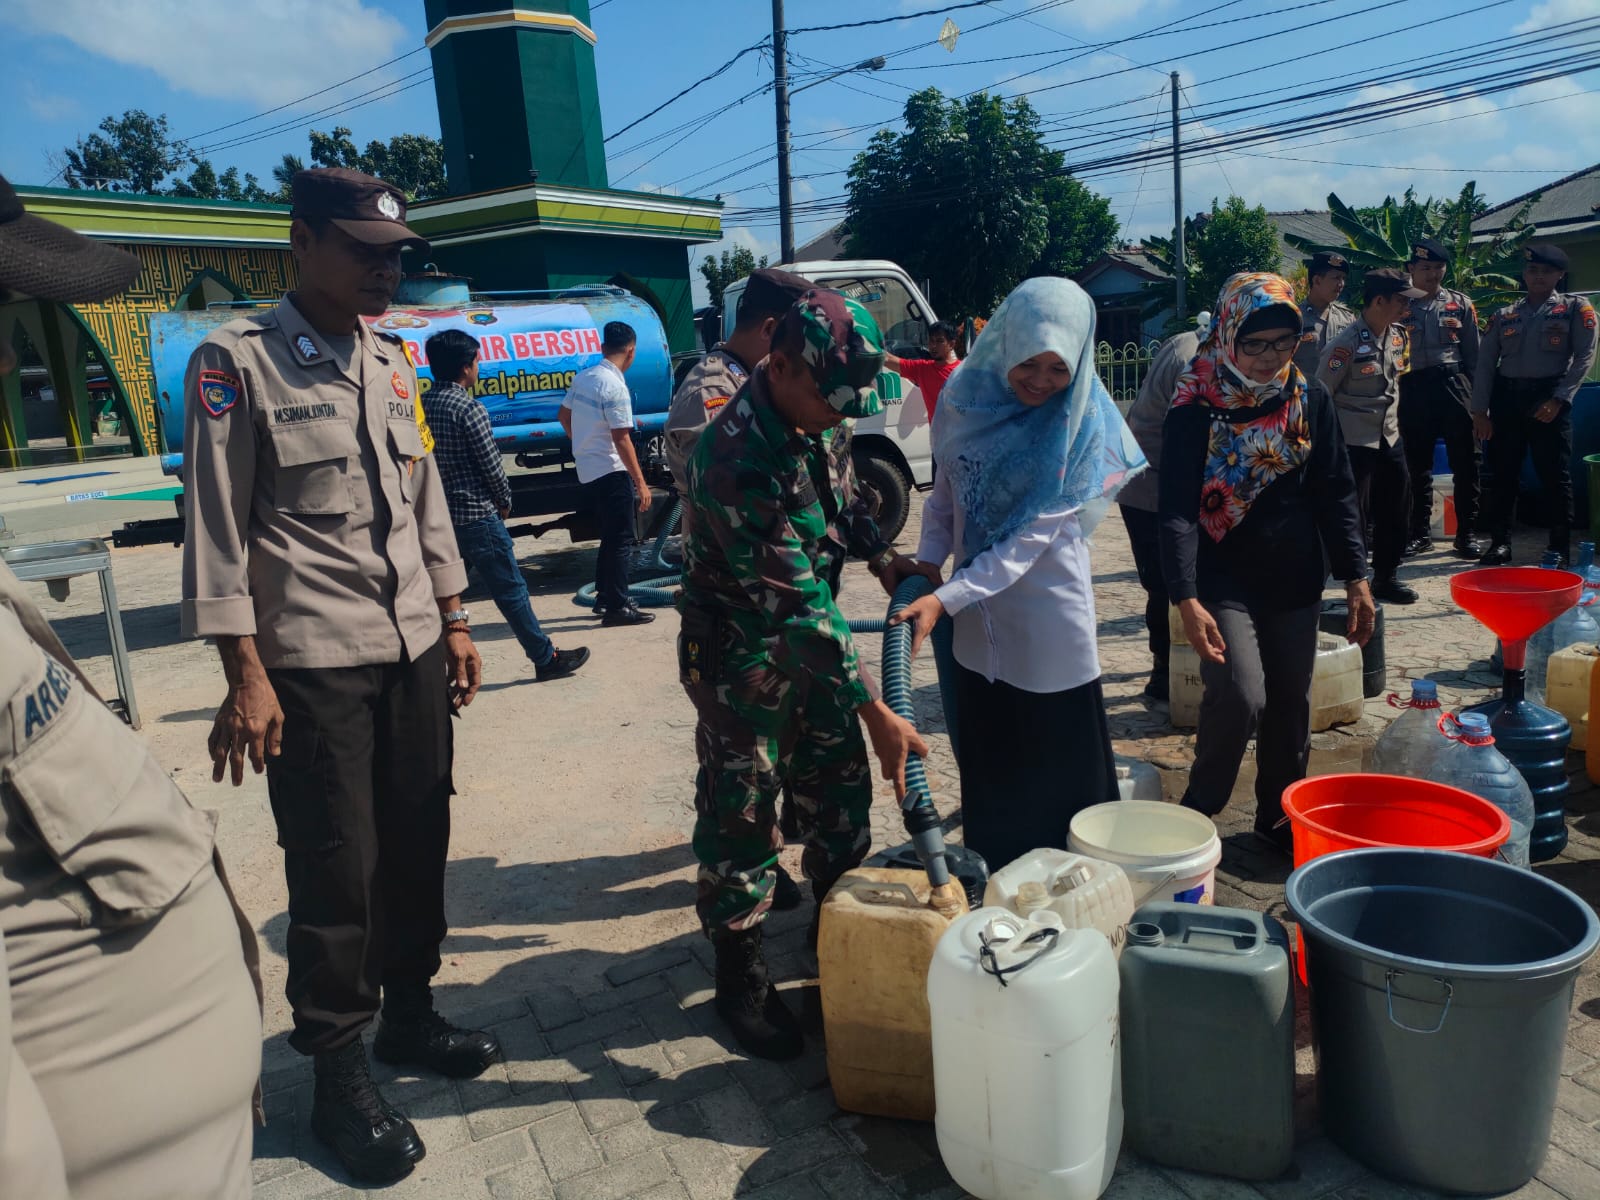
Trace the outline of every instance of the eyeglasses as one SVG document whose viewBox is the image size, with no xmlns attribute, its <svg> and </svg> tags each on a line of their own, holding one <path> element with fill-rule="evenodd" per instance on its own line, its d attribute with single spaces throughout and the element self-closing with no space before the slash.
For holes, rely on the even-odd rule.
<svg viewBox="0 0 1600 1200">
<path fill-rule="evenodd" d="M 1277 353 L 1289 353 L 1297 347 L 1300 340 L 1298 336 L 1290 336 L 1271 341 L 1253 338 L 1240 340 L 1237 344 L 1237 350 L 1248 356 L 1257 356 L 1270 349 Z"/>
</svg>

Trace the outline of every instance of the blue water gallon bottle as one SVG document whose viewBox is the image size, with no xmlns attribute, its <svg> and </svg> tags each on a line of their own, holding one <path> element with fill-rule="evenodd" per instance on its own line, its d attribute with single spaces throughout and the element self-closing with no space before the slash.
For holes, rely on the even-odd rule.
<svg viewBox="0 0 1600 1200">
<path fill-rule="evenodd" d="M 1567 845 L 1568 833 L 1565 817 L 1565 796 L 1567 792 L 1566 755 L 1571 733 L 1569 722 L 1561 714 L 1526 699 L 1526 670 L 1505 668 L 1502 696 L 1464 711 L 1486 717 L 1497 747 L 1519 772 L 1530 788 L 1536 812 L 1530 843 L 1530 862 L 1541 862 L 1556 857 Z"/>
<path fill-rule="evenodd" d="M 1455 721 L 1455 730 L 1441 734 L 1446 747 L 1434 759 L 1429 778 L 1480 797 L 1506 812 L 1513 828 L 1510 837 L 1500 852 L 1505 861 L 1524 868 L 1529 865 L 1531 833 L 1536 818 L 1533 798 L 1527 782 L 1497 747 L 1487 719 L 1478 713 L 1464 713 Z"/>
</svg>

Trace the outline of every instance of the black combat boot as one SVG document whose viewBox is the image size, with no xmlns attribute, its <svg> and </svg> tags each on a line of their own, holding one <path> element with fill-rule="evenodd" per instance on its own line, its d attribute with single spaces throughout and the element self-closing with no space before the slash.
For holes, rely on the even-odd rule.
<svg viewBox="0 0 1600 1200">
<path fill-rule="evenodd" d="M 740 1047 L 753 1056 L 773 1060 L 795 1059 L 803 1052 L 804 1042 L 799 1023 L 770 984 L 763 954 L 762 930 L 758 928 L 738 931 L 725 930 L 712 934 L 716 960 L 714 1007 L 729 1028 Z"/>
<path fill-rule="evenodd" d="M 793 879 L 780 864 L 774 867 L 775 879 L 772 891 L 772 908 L 777 911 L 790 911 L 796 908 L 802 903 L 803 897 L 799 887 Z"/>
<path fill-rule="evenodd" d="M 359 1037 L 340 1050 L 315 1055 L 315 1080 L 311 1127 L 316 1137 L 333 1149 L 352 1176 L 364 1182 L 390 1183 L 405 1177 L 425 1155 L 425 1146 L 410 1121 L 384 1099 L 371 1079 L 364 1044 Z"/>
<path fill-rule="evenodd" d="M 448 1022 L 434 1010 L 430 986 L 413 984 L 392 986 L 385 984 L 383 1007 L 372 1051 L 380 1061 L 395 1065 L 417 1065 L 451 1078 L 463 1079 L 476 1077 L 502 1057 L 500 1045 L 493 1035 L 486 1032 L 461 1029 Z"/>
</svg>

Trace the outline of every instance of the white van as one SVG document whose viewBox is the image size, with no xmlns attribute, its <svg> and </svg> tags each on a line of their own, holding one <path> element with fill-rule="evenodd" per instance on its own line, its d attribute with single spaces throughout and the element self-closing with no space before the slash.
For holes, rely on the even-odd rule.
<svg viewBox="0 0 1600 1200">
<path fill-rule="evenodd" d="M 929 415 L 920 389 L 897 373 L 885 370 L 878 377 L 878 391 L 885 404 L 880 415 L 856 421 L 851 451 L 862 491 L 876 498 L 879 529 L 890 540 L 898 536 L 909 514 L 911 489 L 928 489 L 933 481 Z M 885 260 L 829 260 L 777 265 L 817 284 L 840 291 L 865 306 L 876 318 L 889 352 L 900 358 L 926 358 L 928 329 L 937 318 L 921 291 L 900 266 Z M 740 279 L 724 289 L 722 319 L 723 337 L 731 336 L 746 280 Z"/>
</svg>

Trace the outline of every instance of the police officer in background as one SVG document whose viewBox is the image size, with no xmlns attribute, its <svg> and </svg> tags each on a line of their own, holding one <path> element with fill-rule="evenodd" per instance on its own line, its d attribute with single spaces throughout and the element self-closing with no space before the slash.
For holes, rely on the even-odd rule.
<svg viewBox="0 0 1600 1200">
<path fill-rule="evenodd" d="M 1566 564 L 1569 556 L 1573 501 L 1570 467 L 1572 447 L 1571 409 L 1576 392 L 1596 359 L 1596 310 L 1586 298 L 1559 291 L 1568 270 L 1568 256 L 1558 245 L 1532 242 L 1524 249 L 1524 299 L 1495 313 L 1484 332 L 1475 374 L 1471 405 L 1476 436 L 1488 441 L 1493 469 L 1489 518 L 1493 544 L 1480 561 L 1484 565 L 1503 565 L 1513 560 L 1509 537 L 1524 455 L 1530 450 L 1540 483 L 1549 529 L 1547 546 Z"/>
<path fill-rule="evenodd" d="M 688 461 L 703 431 L 719 410 L 737 393 L 758 363 L 766 357 L 776 323 L 813 284 L 795 274 L 773 268 L 762 268 L 752 273 L 739 299 L 734 330 L 726 340 L 717 342 L 689 372 L 675 390 L 665 428 L 666 457 L 679 495 L 686 495 Z"/>
<path fill-rule="evenodd" d="M 1419 598 L 1415 590 L 1399 581 L 1398 574 L 1410 514 L 1407 466 L 1398 426 L 1399 380 L 1407 369 L 1408 343 L 1406 330 L 1397 323 L 1406 313 L 1409 301 L 1424 296 L 1401 271 L 1389 268 L 1365 272 L 1362 311 L 1357 320 L 1329 342 L 1316 377 L 1332 398 L 1345 438 L 1360 503 L 1362 526 L 1372 530 L 1373 597 L 1406 606 Z"/>
<path fill-rule="evenodd" d="M 1336 252 L 1318 252 L 1306 263 L 1308 286 L 1306 301 L 1301 307 L 1302 331 L 1300 343 L 1294 355 L 1294 362 L 1308 382 L 1315 378 L 1328 342 L 1357 320 L 1356 313 L 1340 301 L 1348 279 L 1348 259 Z"/>
<path fill-rule="evenodd" d="M 184 1196 L 244 1200 L 251 1194 L 251 1102 L 260 1066 L 261 1012 L 254 933 L 233 902 L 215 847 L 216 816 L 193 808 L 139 738 L 103 704 L 9 569 L 0 564 L 0 1195 L 19 1200 L 155 1200 Z M 27 214 L 10 185 L 0 178 L 0 305 L 26 298 L 70 303 L 104 299 L 125 289 L 139 271 L 139 260 Z M 17 368 L 10 341 L 0 341 L 0 377 Z"/>
<path fill-rule="evenodd" d="M 450 824 L 452 711 L 471 703 L 482 669 L 459 598 L 466 581 L 438 471 L 419 434 L 416 375 L 399 338 L 373 329 L 361 318 L 382 315 L 400 279 L 400 249 L 427 247 L 404 223 L 405 195 L 389 184 L 349 169 L 299 171 L 294 178 L 291 239 L 300 286 L 274 308 L 234 320 L 211 335 L 191 357 L 186 382 L 183 622 L 186 634 L 215 638 L 229 687 L 209 740 L 214 779 L 241 783 L 245 756 L 267 779 L 289 891 L 288 994 L 295 1020 L 289 1044 L 316 1059 L 312 1129 L 361 1180 L 386 1181 L 406 1175 L 425 1152 L 414 1126 L 382 1097 L 370 1079 L 362 1032 L 382 1006 L 373 1052 L 385 1062 L 415 1065 L 453 1077 L 475 1077 L 501 1054 L 492 1035 L 455 1028 L 436 1013 L 430 990 L 446 928 L 443 893 Z"/>
<path fill-rule="evenodd" d="M 1478 449 L 1469 413 L 1473 375 L 1478 359 L 1479 333 L 1474 305 L 1466 293 L 1442 287 L 1450 256 L 1437 240 L 1424 237 L 1415 242 L 1408 268 L 1414 286 L 1425 295 L 1412 300 L 1408 316 L 1401 319 L 1410 336 L 1410 370 L 1400 378 L 1399 422 L 1411 480 L 1410 538 L 1404 550 L 1407 556 L 1431 550 L 1434 448 L 1439 437 L 1445 441 L 1452 476 L 1457 523 L 1454 552 L 1458 558 L 1478 559 L 1487 548 L 1472 535 L 1479 502 Z"/>
</svg>

